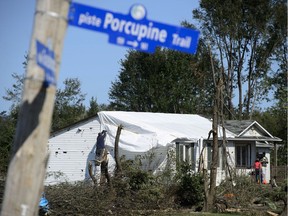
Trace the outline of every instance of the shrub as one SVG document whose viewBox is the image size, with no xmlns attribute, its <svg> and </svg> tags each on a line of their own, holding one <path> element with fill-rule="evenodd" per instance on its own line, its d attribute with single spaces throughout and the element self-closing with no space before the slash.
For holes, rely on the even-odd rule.
<svg viewBox="0 0 288 216">
<path fill-rule="evenodd" d="M 204 195 L 203 178 L 198 174 L 193 174 L 191 169 L 191 165 L 187 163 L 183 163 L 178 171 L 176 178 L 178 183 L 176 187 L 176 201 L 182 206 L 197 206 L 202 205 L 202 203 L 204 199 Z"/>
</svg>

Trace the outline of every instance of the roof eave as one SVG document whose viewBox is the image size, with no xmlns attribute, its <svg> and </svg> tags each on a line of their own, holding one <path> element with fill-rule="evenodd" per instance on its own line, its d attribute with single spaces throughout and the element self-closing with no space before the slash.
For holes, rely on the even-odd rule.
<svg viewBox="0 0 288 216">
<path fill-rule="evenodd" d="M 281 139 L 276 137 L 270 138 L 271 137 L 267 138 L 263 138 L 251 137 L 235 137 L 233 138 L 229 138 L 226 140 L 239 141 L 261 141 L 276 142 L 280 142 L 283 140 Z"/>
</svg>

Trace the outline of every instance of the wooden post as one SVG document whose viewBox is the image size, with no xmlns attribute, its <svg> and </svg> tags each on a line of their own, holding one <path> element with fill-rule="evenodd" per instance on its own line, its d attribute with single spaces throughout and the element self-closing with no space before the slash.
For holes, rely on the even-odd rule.
<svg viewBox="0 0 288 216">
<path fill-rule="evenodd" d="M 38 215 L 38 207 L 41 194 L 43 190 L 43 183 L 46 171 L 47 158 L 47 142 L 49 137 L 51 121 L 53 111 L 56 86 L 52 84 L 48 86 L 44 85 L 44 70 L 37 65 L 36 60 L 36 40 L 40 42 L 54 51 L 55 69 L 55 78 L 57 81 L 60 64 L 63 41 L 67 25 L 67 16 L 70 2 L 66 0 L 38 0 L 36 4 L 36 8 L 34 20 L 34 27 L 30 45 L 29 56 L 21 104 L 16 131 L 11 159 L 9 166 L 5 189 L 4 199 L 2 207 L 1 216 L 27 216 Z M 21 39 L 21 34 L 18 38 Z"/>
<path fill-rule="evenodd" d="M 117 129 L 117 133 L 116 134 L 114 148 L 115 148 L 114 151 L 114 155 L 116 166 L 116 174 L 118 174 L 122 172 L 122 168 L 119 157 L 119 143 L 121 131 L 123 128 L 122 124 L 121 126 L 120 124 Z"/>
<path fill-rule="evenodd" d="M 278 151 L 276 142 L 274 142 L 274 166 L 277 167 L 277 159 L 278 161 L 277 155 L 277 151 Z M 270 165 L 271 165 L 271 164 L 270 163 Z"/>
</svg>

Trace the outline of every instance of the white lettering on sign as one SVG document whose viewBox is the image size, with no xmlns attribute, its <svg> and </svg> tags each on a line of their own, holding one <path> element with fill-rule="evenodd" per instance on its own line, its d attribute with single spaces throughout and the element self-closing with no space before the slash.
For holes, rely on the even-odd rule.
<svg viewBox="0 0 288 216">
<path fill-rule="evenodd" d="M 99 18 L 94 15 L 92 17 L 88 12 L 85 14 L 80 14 L 78 22 L 78 25 L 87 24 L 85 25 L 90 25 L 98 27 L 100 27 L 102 22 L 101 18 Z"/>
<path fill-rule="evenodd" d="M 169 48 L 193 54 L 196 53 L 200 32 L 196 30 L 178 26 L 169 25 L 147 19 L 147 12 L 145 7 L 141 4 L 135 4 L 130 7 L 129 14 L 115 13 L 111 11 L 108 11 L 97 8 L 91 7 L 73 2 L 71 3 L 68 15 L 68 23 L 71 25 L 99 32 L 105 33 L 109 35 L 109 43 L 124 46 L 151 53 L 154 52 L 157 46 Z"/>
<path fill-rule="evenodd" d="M 128 35 L 137 36 L 137 40 L 140 41 L 143 39 L 148 39 L 161 42 L 163 43 L 166 41 L 167 35 L 167 31 L 163 29 L 161 29 L 154 27 L 152 22 L 149 22 L 148 26 L 143 24 L 135 23 L 130 21 L 122 20 L 115 18 L 114 17 L 112 13 L 106 13 L 105 19 L 104 21 L 103 28 L 106 29 L 110 28 L 112 31 L 117 32 L 123 32 Z"/>
<path fill-rule="evenodd" d="M 21 216 L 26 216 L 27 214 L 28 209 L 29 211 L 29 206 L 25 204 L 21 204 Z"/>
<path fill-rule="evenodd" d="M 55 62 L 53 58 L 49 55 L 47 54 L 45 49 L 44 49 L 39 53 L 37 54 L 37 58 L 38 62 L 48 69 L 54 72 L 55 70 Z"/>
<path fill-rule="evenodd" d="M 181 37 L 177 34 L 173 34 L 172 37 L 173 37 L 172 44 L 175 45 L 185 48 L 189 48 L 191 43 L 191 39 L 192 41 L 191 37 L 187 36 L 185 38 Z"/>
</svg>

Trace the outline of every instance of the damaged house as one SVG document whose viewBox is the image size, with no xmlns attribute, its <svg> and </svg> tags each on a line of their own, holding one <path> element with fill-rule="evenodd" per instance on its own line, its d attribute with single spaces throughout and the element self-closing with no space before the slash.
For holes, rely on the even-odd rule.
<svg viewBox="0 0 288 216">
<path fill-rule="evenodd" d="M 174 165 L 177 166 L 178 162 L 185 161 L 191 164 L 193 170 L 197 173 L 199 166 L 199 158 L 203 158 L 203 164 L 204 168 L 209 169 L 211 163 L 212 153 L 212 137 L 208 140 L 208 136 L 209 132 L 212 128 L 212 121 L 199 115 L 191 114 L 181 114 L 115 111 L 102 111 L 95 116 L 85 119 L 51 134 L 48 144 L 49 157 L 45 185 L 58 183 L 66 181 L 70 182 L 90 180 L 88 169 L 89 161 L 95 159 L 95 146 L 98 133 L 103 130 L 107 130 L 106 144 L 109 154 L 109 169 L 112 173 L 115 167 L 114 152 L 115 139 L 118 127 L 122 126 L 119 142 L 119 156 L 125 156 L 126 159 L 134 159 L 140 156 L 143 160 L 143 169 L 151 171 L 155 173 L 163 171 L 171 158 L 167 152 L 175 152 Z M 229 168 L 239 174 L 243 174 L 248 175 L 253 169 L 253 164 L 256 158 L 261 158 L 264 154 L 268 160 L 267 166 L 263 168 L 265 181 L 269 182 L 270 178 L 270 151 L 280 139 L 272 135 L 256 121 L 225 121 L 225 136 L 223 136 L 223 132 L 222 127 L 218 126 L 219 146 L 219 161 L 217 171 L 217 185 L 226 177 L 225 166 L 223 158 L 226 157 Z M 226 156 L 223 152 L 223 138 L 226 137 Z M 94 173 L 99 176 L 98 166 Z"/>
</svg>

